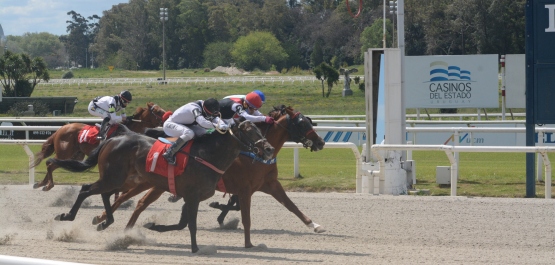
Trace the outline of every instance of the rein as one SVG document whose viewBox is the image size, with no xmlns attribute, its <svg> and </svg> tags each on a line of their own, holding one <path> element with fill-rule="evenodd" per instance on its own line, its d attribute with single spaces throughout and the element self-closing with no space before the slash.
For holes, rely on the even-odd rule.
<svg viewBox="0 0 555 265">
<path fill-rule="evenodd" d="M 244 135 L 242 133 L 240 134 L 239 138 L 233 133 L 231 129 L 227 130 L 229 131 L 230 135 L 242 144 L 244 148 L 251 152 L 254 150 L 259 150 L 256 146 L 259 142 L 263 142 L 264 138 L 261 139 L 255 142 L 253 142 L 250 138 L 246 137 L 249 143 L 248 145 L 244 143 L 243 142 L 240 138 L 244 138 L 240 135 Z M 189 153 L 182 150 L 180 150 L 179 153 L 182 153 L 188 156 L 193 158 L 196 161 L 206 166 L 216 172 L 220 174 L 224 174 L 225 171 L 222 170 L 213 165 L 209 162 L 205 160 L 200 157 L 192 155 Z"/>
<path fill-rule="evenodd" d="M 203 159 L 197 156 L 191 155 L 190 153 L 180 150 L 179 153 L 182 153 L 188 156 L 193 158 L 196 161 L 206 166 L 211 169 L 217 173 L 222 174 L 224 174 L 225 171 L 219 169 L 215 166 Z"/>
</svg>

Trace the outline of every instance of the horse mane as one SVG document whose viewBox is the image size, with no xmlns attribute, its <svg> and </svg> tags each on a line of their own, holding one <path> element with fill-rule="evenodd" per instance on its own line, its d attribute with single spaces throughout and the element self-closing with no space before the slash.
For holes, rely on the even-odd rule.
<svg viewBox="0 0 555 265">
<path fill-rule="evenodd" d="M 289 110 L 293 111 L 293 109 L 291 106 L 281 105 L 279 106 L 274 106 L 272 110 L 268 112 L 268 116 L 274 118 L 274 120 L 278 120 L 281 117 L 287 114 L 287 112 L 285 111 Z"/>
<path fill-rule="evenodd" d="M 140 116 L 141 113 L 150 109 L 154 104 L 153 102 L 147 102 L 146 104 L 147 108 L 138 106 L 135 111 L 132 117 L 135 118 L 138 116 Z"/>
</svg>

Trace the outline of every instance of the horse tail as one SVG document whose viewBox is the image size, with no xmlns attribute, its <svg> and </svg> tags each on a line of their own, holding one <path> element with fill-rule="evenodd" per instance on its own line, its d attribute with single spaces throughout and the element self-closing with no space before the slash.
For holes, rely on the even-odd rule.
<svg viewBox="0 0 555 265">
<path fill-rule="evenodd" d="M 98 164 L 98 160 L 100 152 L 102 148 L 108 141 L 102 141 L 99 146 L 94 149 L 89 155 L 86 160 L 82 161 L 70 159 L 64 160 L 59 159 L 51 158 L 46 163 L 51 163 L 70 171 L 75 172 L 83 172 L 88 170 L 92 168 Z"/>
<path fill-rule="evenodd" d="M 45 143 L 43 143 L 41 150 L 35 154 L 35 158 L 33 162 L 30 164 L 30 168 L 36 167 L 45 158 L 50 156 L 55 152 L 54 143 L 54 139 L 56 135 L 57 132 L 55 132 L 49 137 L 48 137 Z"/>
</svg>

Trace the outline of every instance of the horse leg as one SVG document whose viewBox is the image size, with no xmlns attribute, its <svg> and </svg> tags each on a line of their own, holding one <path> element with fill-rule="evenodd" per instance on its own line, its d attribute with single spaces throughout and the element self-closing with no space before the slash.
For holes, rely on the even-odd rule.
<svg viewBox="0 0 555 265">
<path fill-rule="evenodd" d="M 191 240 L 191 247 L 192 253 L 196 253 L 199 250 L 196 239 L 197 225 L 197 217 L 199 205 L 199 204 L 198 200 L 194 202 L 186 202 L 182 211 L 184 212 L 186 209 L 186 212 L 189 228 Z M 183 218 L 183 213 L 182 216 Z"/>
<path fill-rule="evenodd" d="M 101 231 L 105 229 L 114 222 L 114 219 L 112 209 L 110 203 L 110 196 L 115 192 L 110 192 L 106 193 L 101 194 L 104 207 L 105 207 L 106 217 L 106 221 L 102 223 L 97 226 L 97 231 Z"/>
<path fill-rule="evenodd" d="M 159 198 L 164 192 L 164 190 L 153 187 L 141 198 L 137 204 L 136 208 L 133 213 L 128 222 L 126 229 L 128 229 L 132 228 L 135 224 L 139 216 L 148 206 Z"/>
<path fill-rule="evenodd" d="M 120 196 L 117 197 L 111 207 L 113 213 L 114 212 L 119 208 L 119 207 L 122 203 L 126 201 L 140 193 L 150 188 L 151 186 L 152 185 L 147 182 L 146 183 L 142 183 L 136 186 L 124 193 Z M 101 215 L 93 217 L 92 225 L 96 225 L 100 223 L 105 220 L 106 220 L 106 212 L 104 211 Z M 120 192 L 116 192 L 117 195 Z"/>
<path fill-rule="evenodd" d="M 58 166 L 54 164 L 46 162 L 47 168 L 47 172 L 43 180 L 40 182 L 34 184 L 33 187 L 35 189 L 42 187 L 43 187 L 42 191 L 48 191 L 54 187 L 53 179 L 53 175 L 52 173 L 56 168 L 57 170 Z"/>
<path fill-rule="evenodd" d="M 244 194 L 239 194 L 238 198 L 241 211 L 242 222 L 244 229 L 244 240 L 245 248 L 252 248 L 253 246 L 250 239 L 250 234 L 251 222 L 250 215 L 251 199 L 252 193 L 251 195 L 250 191 L 246 197 Z"/>
<path fill-rule="evenodd" d="M 217 202 L 214 202 L 209 205 L 210 207 L 220 209 L 221 211 L 220 215 L 218 216 L 217 220 L 220 225 L 223 225 L 224 220 L 226 216 L 230 210 L 234 210 L 236 211 L 240 210 L 240 207 L 238 203 L 239 200 L 237 195 L 232 195 L 228 201 L 229 202 L 225 205 L 221 205 Z"/>
<path fill-rule="evenodd" d="M 94 193 L 94 189 L 91 187 L 97 183 L 93 184 L 88 184 L 82 185 L 82 187 L 76 200 L 69 213 L 60 214 L 55 217 L 55 220 L 60 221 L 73 221 L 83 201 L 88 197 L 97 193 Z"/>
<path fill-rule="evenodd" d="M 163 232 L 179 230 L 181 230 L 188 226 L 188 218 L 187 209 L 186 211 L 187 204 L 182 205 L 182 211 L 179 223 L 175 225 L 157 225 L 154 223 L 148 223 L 144 225 L 144 227 L 154 231 Z"/>
<path fill-rule="evenodd" d="M 260 191 L 272 195 L 280 204 L 284 205 L 287 209 L 293 213 L 309 228 L 313 228 L 315 233 L 322 233 L 326 231 L 325 228 L 320 225 L 315 223 L 309 218 L 301 212 L 298 208 L 291 200 L 287 195 L 280 183 L 277 181 L 272 181 L 271 183 L 265 182 L 263 186 L 261 187 Z"/>
</svg>

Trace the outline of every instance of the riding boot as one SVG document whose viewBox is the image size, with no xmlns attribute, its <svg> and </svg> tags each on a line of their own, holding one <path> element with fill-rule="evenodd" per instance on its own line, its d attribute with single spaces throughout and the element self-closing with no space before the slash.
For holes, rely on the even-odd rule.
<svg viewBox="0 0 555 265">
<path fill-rule="evenodd" d="M 103 141 L 106 137 L 107 126 L 110 119 L 111 118 L 107 117 L 105 118 L 104 118 L 101 124 L 101 129 L 100 127 L 99 133 L 97 137 L 97 140 Z"/>
<path fill-rule="evenodd" d="M 184 140 L 180 138 L 176 138 L 178 139 L 172 144 L 170 148 L 169 147 L 163 155 L 163 156 L 169 164 L 174 165 L 176 164 L 176 160 L 175 155 L 185 144 L 187 141 Z"/>
</svg>

